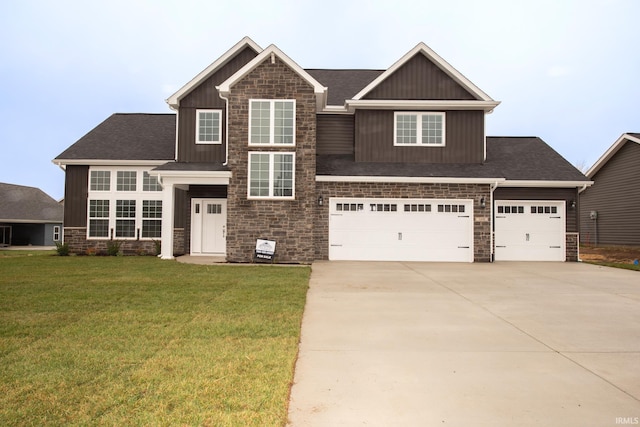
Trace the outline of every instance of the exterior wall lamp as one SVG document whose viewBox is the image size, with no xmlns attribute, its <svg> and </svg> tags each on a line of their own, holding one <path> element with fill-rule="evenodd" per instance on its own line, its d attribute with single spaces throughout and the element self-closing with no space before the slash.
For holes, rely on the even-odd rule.
<svg viewBox="0 0 640 427">
<path fill-rule="evenodd" d="M 324 204 L 324 200 L 322 195 L 321 194 L 318 198 L 318 206 L 323 206 Z"/>
<path fill-rule="evenodd" d="M 576 202 L 575 200 L 571 200 L 570 205 L 571 208 L 574 209 L 576 208 Z"/>
<path fill-rule="evenodd" d="M 486 206 L 485 198 L 483 196 L 480 201 L 480 206 L 483 208 L 487 207 Z"/>
</svg>

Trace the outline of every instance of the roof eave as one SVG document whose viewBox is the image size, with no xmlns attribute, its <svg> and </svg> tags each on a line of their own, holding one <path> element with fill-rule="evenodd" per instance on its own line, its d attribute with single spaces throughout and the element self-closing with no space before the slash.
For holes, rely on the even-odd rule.
<svg viewBox="0 0 640 427">
<path fill-rule="evenodd" d="M 628 141 L 634 142 L 640 144 L 640 138 L 634 136 L 627 133 L 623 133 L 609 148 L 594 164 L 585 174 L 590 179 L 615 155 L 624 144 Z"/>
<path fill-rule="evenodd" d="M 499 103 L 499 101 L 461 100 L 363 100 L 353 99 L 351 100 L 346 100 L 346 104 L 347 110 L 352 112 L 356 109 L 384 109 L 407 110 L 415 109 L 424 110 L 482 110 L 490 114 Z"/>
<path fill-rule="evenodd" d="M 431 183 L 454 184 L 493 184 L 505 182 L 505 178 L 480 178 L 458 177 L 417 177 L 395 176 L 359 176 L 351 175 L 347 176 L 327 175 L 316 175 L 316 182 L 327 182 L 374 183 L 378 182 L 393 183 Z"/>
<path fill-rule="evenodd" d="M 182 98 L 200 83 L 209 77 L 218 69 L 225 64 L 237 54 L 241 50 L 248 46 L 258 53 L 262 52 L 262 48 L 258 45 L 249 37 L 245 37 L 237 43 L 215 61 L 202 71 L 176 92 L 165 100 L 172 109 L 177 109 Z"/>
<path fill-rule="evenodd" d="M 166 163 L 173 159 L 153 160 L 128 160 L 96 159 L 55 159 L 51 162 L 61 167 L 69 165 L 103 166 L 158 166 Z"/>
<path fill-rule="evenodd" d="M 499 184 L 500 187 L 526 187 L 559 188 L 578 188 L 593 186 L 593 181 L 580 181 L 548 180 L 508 180 L 508 179 Z"/>
</svg>

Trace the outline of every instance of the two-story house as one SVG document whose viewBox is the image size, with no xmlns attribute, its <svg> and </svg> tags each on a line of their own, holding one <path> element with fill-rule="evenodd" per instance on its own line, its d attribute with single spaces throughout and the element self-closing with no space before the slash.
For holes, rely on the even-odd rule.
<svg viewBox="0 0 640 427">
<path fill-rule="evenodd" d="M 276 240 L 278 262 L 310 262 L 314 260 L 398 260 L 409 261 L 576 260 L 578 256 L 578 191 L 589 185 L 588 179 L 538 137 L 485 137 L 485 117 L 500 104 L 491 98 L 422 42 L 386 70 L 304 69 L 274 45 L 263 49 L 249 38 L 244 38 L 166 100 L 174 114 L 114 114 L 53 160 L 66 170 L 64 236 L 74 252 L 104 248 L 110 239 L 120 240 L 127 251 L 151 250 L 161 240 L 161 256 L 167 260 L 184 253 L 222 255 L 230 262 L 252 261 L 257 239 Z"/>
</svg>

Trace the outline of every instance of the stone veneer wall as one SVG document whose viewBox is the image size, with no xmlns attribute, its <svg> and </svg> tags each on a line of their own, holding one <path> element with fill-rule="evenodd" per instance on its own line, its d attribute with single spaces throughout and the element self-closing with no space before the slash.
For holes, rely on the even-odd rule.
<svg viewBox="0 0 640 427">
<path fill-rule="evenodd" d="M 72 254 L 83 255 L 95 254 L 97 255 L 106 254 L 109 240 L 87 240 L 87 229 L 84 227 L 64 227 L 64 242 L 68 244 Z M 122 244 L 119 250 L 126 255 L 156 255 L 156 250 L 155 242 L 152 240 L 121 240 Z M 174 255 L 184 255 L 184 229 L 174 229 Z"/>
<path fill-rule="evenodd" d="M 575 262 L 579 261 L 579 233 L 566 233 L 566 261 L 571 262 Z"/>
<path fill-rule="evenodd" d="M 309 263 L 315 259 L 314 234 L 314 219 L 316 204 L 315 180 L 316 132 L 316 98 L 312 87 L 278 58 L 273 62 L 268 58 L 233 87 L 229 96 L 228 156 L 232 177 L 229 182 L 227 200 L 227 260 L 231 262 L 246 262 L 252 260 L 257 238 L 264 238 L 276 240 L 276 262 L 292 262 Z M 295 200 L 248 200 L 248 151 L 281 152 L 295 152 Z M 249 99 L 296 99 L 296 147 L 248 146 Z"/>
<path fill-rule="evenodd" d="M 492 235 L 490 217 L 490 186 L 482 184 L 424 184 L 402 183 L 355 183 L 333 182 L 317 182 L 317 196 L 322 196 L 325 201 L 324 206 L 315 206 L 316 216 L 316 223 L 314 229 L 314 234 L 316 245 L 315 258 L 324 260 L 328 259 L 329 211 L 329 197 L 401 198 L 474 199 L 474 262 L 491 262 L 491 239 Z M 484 196 L 485 200 L 485 208 L 481 207 L 481 200 Z"/>
</svg>

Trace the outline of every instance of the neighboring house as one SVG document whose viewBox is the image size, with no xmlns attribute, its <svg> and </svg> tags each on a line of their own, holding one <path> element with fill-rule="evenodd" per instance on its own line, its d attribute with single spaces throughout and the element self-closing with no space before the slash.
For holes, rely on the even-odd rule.
<svg viewBox="0 0 640 427">
<path fill-rule="evenodd" d="M 587 177 L 595 183 L 581 194 L 580 201 L 580 219 L 581 243 L 589 244 L 640 246 L 640 133 L 624 133 L 615 142 L 596 162 L 586 173 Z"/>
<path fill-rule="evenodd" d="M 498 104 L 422 42 L 386 70 L 304 69 L 273 45 L 263 49 L 246 37 L 166 100 L 176 114 L 114 114 L 53 160 L 66 169 L 65 200 L 65 239 L 74 251 L 104 247 L 109 239 L 119 239 L 127 251 L 150 248 L 155 240 L 162 239 L 162 257 L 168 260 L 179 254 L 222 254 L 230 262 L 252 261 L 257 239 L 276 240 L 277 262 L 310 262 L 314 260 L 404 260 L 409 261 L 578 260 L 577 191 L 590 184 L 586 177 L 537 137 L 485 137 L 485 118 Z"/>
<path fill-rule="evenodd" d="M 38 188 L 9 184 L 0 182 L 0 246 L 24 246 L 28 245 L 41 246 L 51 246 L 62 239 L 63 206 Z"/>
</svg>

